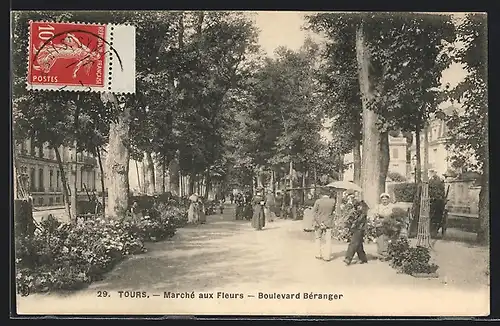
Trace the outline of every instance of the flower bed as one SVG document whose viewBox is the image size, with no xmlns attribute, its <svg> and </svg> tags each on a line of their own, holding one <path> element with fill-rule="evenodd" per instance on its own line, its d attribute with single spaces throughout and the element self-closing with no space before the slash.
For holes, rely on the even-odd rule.
<svg viewBox="0 0 500 326">
<path fill-rule="evenodd" d="M 16 274 L 17 292 L 23 295 L 31 293 L 60 290 L 72 290 L 79 289 L 92 282 L 100 279 L 120 261 L 130 255 L 139 254 L 145 251 L 144 242 L 151 241 L 158 241 L 172 237 L 178 228 L 184 226 L 187 221 L 187 208 L 183 205 L 176 206 L 178 199 L 173 199 L 166 203 L 155 202 L 144 217 L 133 219 L 125 217 L 121 220 L 105 219 L 101 217 L 96 217 L 77 224 L 62 223 L 51 217 L 41 222 L 34 235 L 30 237 L 16 239 Z"/>
</svg>

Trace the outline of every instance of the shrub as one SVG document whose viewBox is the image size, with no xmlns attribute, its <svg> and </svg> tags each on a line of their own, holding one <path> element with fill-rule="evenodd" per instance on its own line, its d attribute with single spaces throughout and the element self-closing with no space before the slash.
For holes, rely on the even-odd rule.
<svg viewBox="0 0 500 326">
<path fill-rule="evenodd" d="M 406 178 L 404 176 L 397 172 L 389 172 L 387 176 L 388 176 L 388 178 L 394 182 L 405 182 L 406 180 Z"/>
<path fill-rule="evenodd" d="M 401 268 L 404 262 L 407 258 L 407 254 L 410 248 L 408 240 L 400 237 L 397 241 L 389 243 L 388 250 L 388 256 L 390 259 L 391 266 L 395 268 Z"/>
<path fill-rule="evenodd" d="M 130 225 L 135 235 L 144 241 L 160 241 L 173 236 L 175 233 L 177 228 L 184 226 L 187 222 L 187 210 L 163 203 L 154 203 L 151 209 L 147 210 L 144 216 L 137 220 L 132 220 Z"/>
<path fill-rule="evenodd" d="M 431 256 L 428 248 L 418 246 L 416 247 L 411 247 L 406 239 L 401 238 L 394 242 L 389 243 L 388 252 L 390 260 L 391 266 L 406 274 L 412 275 L 417 274 L 430 274 L 436 272 L 439 267 L 435 264 L 431 264 L 429 263 Z"/>
<path fill-rule="evenodd" d="M 395 200 L 398 202 L 413 202 L 417 192 L 417 184 L 413 183 L 402 183 L 398 184 L 394 184 L 394 190 Z"/>
</svg>

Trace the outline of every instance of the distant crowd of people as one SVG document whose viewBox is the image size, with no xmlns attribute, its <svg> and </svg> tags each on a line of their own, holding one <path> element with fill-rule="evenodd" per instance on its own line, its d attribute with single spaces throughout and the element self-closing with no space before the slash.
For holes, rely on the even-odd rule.
<svg viewBox="0 0 500 326">
<path fill-rule="evenodd" d="M 246 220 L 251 221 L 251 225 L 257 230 L 260 230 L 264 228 L 266 224 L 274 221 L 278 218 L 284 217 L 286 214 L 285 206 L 289 197 L 280 190 L 274 192 L 272 189 L 258 188 L 253 196 L 250 191 L 244 192 L 230 193 L 230 202 L 236 204 L 235 220 Z"/>
</svg>

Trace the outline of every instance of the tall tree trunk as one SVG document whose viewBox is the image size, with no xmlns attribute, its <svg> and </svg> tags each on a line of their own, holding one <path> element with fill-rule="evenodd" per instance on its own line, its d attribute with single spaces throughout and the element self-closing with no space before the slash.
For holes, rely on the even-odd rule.
<svg viewBox="0 0 500 326">
<path fill-rule="evenodd" d="M 416 183 L 421 183 L 422 179 L 422 173 L 421 156 L 420 127 L 417 123 L 416 132 L 415 130 L 416 137 L 415 141 L 416 145 L 416 169 L 415 173 Z"/>
<path fill-rule="evenodd" d="M 205 186 L 206 198 L 209 198 L 209 195 L 211 191 L 212 185 L 211 179 L 210 176 L 210 171 L 208 168 L 205 175 Z"/>
<path fill-rule="evenodd" d="M 18 165 L 16 164 L 18 163 L 17 156 L 17 151 L 15 147 L 13 150 L 13 157 L 12 157 L 14 165 L 13 168 L 13 186 L 14 200 L 20 199 L 19 198 L 19 187 L 20 189 L 19 185 L 18 187 L 19 179 L 17 172 Z"/>
<path fill-rule="evenodd" d="M 338 156 L 337 160 L 338 162 L 338 180 L 343 180 L 344 170 L 344 155 L 343 155 L 339 153 Z"/>
<path fill-rule="evenodd" d="M 162 159 L 162 166 L 161 170 L 162 176 L 162 193 L 165 193 L 166 191 L 166 159 L 164 156 Z"/>
<path fill-rule="evenodd" d="M 477 231 L 477 243 L 484 245 L 488 245 L 490 236 L 490 223 L 489 200 L 489 172 L 488 170 L 489 162 L 483 162 L 483 173 L 481 179 L 481 189 L 479 195 L 479 201 L 478 205 L 479 211 L 479 227 Z"/>
<path fill-rule="evenodd" d="M 389 145 L 388 132 L 384 132 L 380 134 L 380 167 L 379 184 L 379 188 L 385 192 L 386 179 L 387 177 L 390 159 L 390 150 Z"/>
<path fill-rule="evenodd" d="M 204 19 L 205 15 L 204 11 L 201 11 L 197 12 L 197 18 L 196 29 L 196 33 L 199 35 L 197 36 L 201 36 L 203 24 Z"/>
<path fill-rule="evenodd" d="M 370 208 L 375 207 L 378 203 L 380 193 L 384 190 L 380 186 L 380 174 L 381 170 L 380 149 L 380 133 L 377 127 L 378 114 L 368 109 L 369 102 L 374 98 L 373 89 L 370 82 L 369 67 L 370 69 L 370 56 L 364 35 L 364 27 L 362 23 L 358 27 L 356 33 L 356 49 L 358 69 L 358 76 L 362 101 L 363 142 L 361 185 L 363 189 L 362 197 Z"/>
<path fill-rule="evenodd" d="M 107 160 L 108 182 L 108 209 L 110 218 L 116 218 L 125 213 L 128 207 L 129 193 L 129 178 L 128 180 L 130 152 L 127 145 L 129 138 L 130 108 L 126 105 L 122 112 L 121 111 L 116 121 L 110 123 L 109 140 L 109 148 Z M 119 109 L 116 97 L 112 95 L 115 106 L 118 111 Z"/>
<path fill-rule="evenodd" d="M 405 155 L 406 161 L 406 176 L 409 181 L 411 174 L 411 149 L 411 147 L 413 142 L 412 135 L 411 133 L 407 133 L 405 134 L 406 144 L 406 151 Z"/>
<path fill-rule="evenodd" d="M 271 170 L 271 187 L 273 194 L 275 193 L 276 189 L 275 172 L 274 168 L 272 169 Z"/>
<path fill-rule="evenodd" d="M 74 141 L 74 145 L 75 153 L 74 161 L 70 163 L 71 165 L 71 181 L 70 185 L 71 189 L 70 188 L 71 196 L 71 203 L 70 207 L 71 211 L 71 217 L 72 217 L 71 221 L 76 224 L 77 212 L 77 176 L 78 172 L 77 157 L 78 153 L 77 148 L 77 143 L 78 142 Z"/>
<path fill-rule="evenodd" d="M 306 184 L 306 176 L 307 172 L 304 172 L 302 175 L 302 186 L 303 188 L 302 193 L 302 197 L 301 204 L 304 205 L 306 196 L 306 188 L 305 190 Z"/>
<path fill-rule="evenodd" d="M 145 166 L 146 178 L 148 181 L 147 185 L 146 192 L 148 195 L 152 195 L 156 192 L 155 185 L 155 171 L 154 166 L 155 168 L 154 162 L 152 156 L 150 152 L 145 152 Z"/>
<path fill-rule="evenodd" d="M 184 44 L 184 13 L 181 12 L 179 15 L 179 19 L 178 24 L 179 22 L 178 37 L 178 45 L 180 49 L 182 49 Z"/>
<path fill-rule="evenodd" d="M 189 194 L 193 194 L 194 193 L 196 188 L 195 187 L 195 174 L 193 173 L 192 172 L 189 176 Z"/>
<path fill-rule="evenodd" d="M 101 192 L 102 200 L 102 212 L 103 216 L 107 216 L 105 214 L 105 210 L 106 202 L 105 204 L 106 199 L 105 192 L 105 180 L 104 169 L 102 160 L 100 152 L 101 151 L 100 147 L 97 147 L 96 150 L 100 172 L 100 177 L 102 193 Z"/>
<path fill-rule="evenodd" d="M 293 189 L 292 191 L 293 185 L 293 162 L 294 161 L 290 160 L 289 167 L 289 184 L 290 190 L 289 195 L 290 193 L 290 199 L 289 204 L 291 210 L 293 206 Z"/>
<path fill-rule="evenodd" d="M 361 183 L 361 144 L 360 140 L 355 138 L 354 140 L 353 155 L 353 180 L 355 184 L 360 185 Z"/>
<path fill-rule="evenodd" d="M 143 192 L 141 193 L 147 194 L 149 185 L 149 181 L 147 177 L 146 170 L 146 161 L 144 157 L 143 158 L 141 162 L 141 169 L 142 183 L 143 187 L 141 191 Z"/>
<path fill-rule="evenodd" d="M 63 202 L 64 200 L 65 211 L 70 220 L 72 220 L 72 218 L 70 206 L 70 195 L 68 191 L 68 184 L 64 167 L 59 150 L 57 147 L 53 147 L 54 149 L 57 163 L 60 173 L 60 175 L 62 186 Z"/>
<path fill-rule="evenodd" d="M 481 189 L 479 195 L 479 201 L 478 205 L 479 213 L 479 226 L 477 234 L 477 242 L 484 245 L 488 245 L 490 241 L 490 222 L 489 199 L 490 194 L 489 191 L 489 159 L 490 151 L 489 153 L 488 124 L 488 114 L 485 112 L 484 117 L 483 126 L 484 124 L 483 133 L 483 155 L 481 183 Z"/>
<path fill-rule="evenodd" d="M 314 195 L 317 196 L 317 169 L 318 168 L 314 167 Z"/>
<path fill-rule="evenodd" d="M 167 178 L 169 182 L 169 191 L 170 191 L 175 195 L 182 196 L 181 191 L 182 188 L 181 183 L 180 171 L 179 166 L 177 163 L 177 159 L 175 158 L 169 162 L 167 172 L 168 170 L 168 176 Z"/>
<path fill-rule="evenodd" d="M 183 179 L 180 171 L 178 171 L 178 177 L 179 185 L 178 183 L 179 189 L 179 195 L 181 198 L 184 194 L 183 187 Z"/>
<path fill-rule="evenodd" d="M 134 160 L 136 169 L 136 172 L 138 184 L 139 191 L 142 192 L 141 181 L 140 182 L 141 178 L 141 175 L 139 169 L 138 163 L 137 160 Z"/>
<path fill-rule="evenodd" d="M 429 148 L 428 137 L 428 127 L 427 124 L 424 128 L 423 132 L 424 136 L 424 147 L 423 145 L 424 153 L 423 170 L 422 181 L 424 182 L 428 182 L 429 178 L 429 156 L 428 152 Z"/>
</svg>

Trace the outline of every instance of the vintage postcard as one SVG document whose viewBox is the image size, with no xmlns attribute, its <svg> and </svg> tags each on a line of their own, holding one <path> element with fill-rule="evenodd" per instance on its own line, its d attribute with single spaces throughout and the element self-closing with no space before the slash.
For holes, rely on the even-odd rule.
<svg viewBox="0 0 500 326">
<path fill-rule="evenodd" d="M 20 11 L 11 13 L 12 121 L 14 140 L 14 227 L 16 315 L 225 315 L 352 316 L 487 316 L 490 312 L 489 259 L 489 172 L 487 74 L 487 15 L 482 13 L 174 11 Z"/>
</svg>

